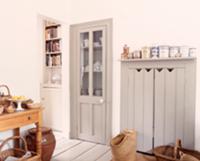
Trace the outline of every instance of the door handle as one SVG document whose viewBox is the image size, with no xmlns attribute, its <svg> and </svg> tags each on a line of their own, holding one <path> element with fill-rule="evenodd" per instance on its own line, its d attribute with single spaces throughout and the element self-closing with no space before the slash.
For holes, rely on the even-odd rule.
<svg viewBox="0 0 200 161">
<path fill-rule="evenodd" d="M 102 105 L 104 103 L 104 99 L 100 99 L 99 101 Z"/>
</svg>

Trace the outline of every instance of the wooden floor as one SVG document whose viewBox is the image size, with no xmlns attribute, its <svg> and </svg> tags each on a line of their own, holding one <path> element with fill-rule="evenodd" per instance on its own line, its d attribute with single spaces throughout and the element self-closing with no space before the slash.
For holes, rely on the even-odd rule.
<svg viewBox="0 0 200 161">
<path fill-rule="evenodd" d="M 62 137 L 56 135 L 56 148 L 55 150 L 51 161 L 110 161 L 112 157 L 110 147 L 105 145 L 98 144 L 87 142 L 82 141 L 78 140 L 67 140 L 66 138 Z M 157 160 L 153 157 L 148 156 L 140 154 L 137 153 L 136 158 L 137 161 L 155 161 Z"/>
<path fill-rule="evenodd" d="M 52 161 L 110 161 L 111 159 L 111 154 L 110 147 L 104 145 L 87 142 L 85 142 L 77 140 L 69 140 L 62 138 L 58 139 L 56 139 L 57 141 L 57 143 L 55 151 L 52 158 Z"/>
</svg>

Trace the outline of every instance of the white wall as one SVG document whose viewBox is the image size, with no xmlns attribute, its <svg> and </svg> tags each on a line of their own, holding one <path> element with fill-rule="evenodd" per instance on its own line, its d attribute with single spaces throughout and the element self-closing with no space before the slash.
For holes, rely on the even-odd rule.
<svg viewBox="0 0 200 161">
<path fill-rule="evenodd" d="M 35 99 L 39 99 L 39 81 L 38 76 L 39 72 L 39 57 L 41 53 L 38 53 L 37 46 L 37 14 L 42 14 L 59 20 L 64 21 L 68 19 L 67 9 L 69 5 L 67 0 L 41 0 L 15 0 L 17 1 L 9 0 L 1 0 L 0 11 L 0 52 L 1 57 L 0 70 L 0 84 L 4 83 L 8 85 L 12 89 L 12 94 L 25 95 L 29 96 Z"/>
<path fill-rule="evenodd" d="M 69 14 L 68 13 L 68 6 L 69 8 L 68 0 L 28 0 L 0 0 L 0 65 L 0 84 L 6 84 L 10 87 L 12 95 L 24 95 L 28 97 L 32 98 L 37 101 L 40 99 L 40 70 L 41 66 L 42 56 L 38 49 L 38 14 L 53 18 L 63 22 L 67 22 Z M 9 134 L 7 133 L 0 133 L 0 139 L 4 136 Z M 66 32 L 68 34 L 67 29 L 66 27 Z M 66 38 L 68 35 L 66 34 Z M 64 51 L 67 52 L 67 50 Z"/>
<path fill-rule="evenodd" d="M 122 46 L 126 43 L 130 46 L 132 50 L 146 45 L 159 44 L 182 45 L 190 45 L 200 48 L 200 21 L 197 16 L 200 15 L 200 9 L 199 11 L 200 1 L 198 0 L 150 0 L 111 0 L 83 0 L 85 1 L 77 0 L 72 0 L 70 15 L 71 15 L 71 23 L 77 23 L 108 18 L 113 18 L 113 55 L 114 53 L 113 62 L 113 130 L 113 134 L 117 134 L 119 131 L 120 100 L 120 64 L 118 60 L 122 51 Z M 200 117 L 198 118 L 200 114 L 200 103 L 197 101 L 198 106 L 196 123 L 196 148 L 200 149 Z M 198 89 L 197 100 L 200 95 L 200 89 L 198 83 Z M 200 81 L 200 71 L 198 70 L 198 81 Z"/>
</svg>

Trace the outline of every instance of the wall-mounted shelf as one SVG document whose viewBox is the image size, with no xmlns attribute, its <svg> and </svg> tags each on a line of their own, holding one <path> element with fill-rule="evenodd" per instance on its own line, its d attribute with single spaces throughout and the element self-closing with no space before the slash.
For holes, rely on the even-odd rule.
<svg viewBox="0 0 200 161">
<path fill-rule="evenodd" d="M 45 27 L 46 29 L 54 27 L 58 27 L 62 25 L 59 24 L 53 24 L 49 25 L 46 25 Z"/>
<path fill-rule="evenodd" d="M 50 84 L 46 83 L 41 85 L 43 86 L 41 87 L 46 88 L 61 88 L 61 85 L 59 84 Z"/>
<path fill-rule="evenodd" d="M 194 60 L 197 58 L 195 57 L 183 57 L 185 58 L 182 57 L 180 58 L 156 58 L 142 59 L 120 59 L 121 62 L 139 62 L 152 61 L 156 61 L 154 62 L 159 61 L 175 61 L 180 60 L 178 61 L 184 60 L 182 61 L 187 60 Z"/>
<path fill-rule="evenodd" d="M 61 40 L 61 38 L 59 37 L 54 37 L 56 38 L 51 38 L 45 40 L 47 41 L 54 41 Z"/>
<path fill-rule="evenodd" d="M 61 54 L 63 52 L 59 51 L 55 51 L 57 52 L 46 52 L 47 55 L 50 55 L 48 54 L 52 55 Z"/>
<path fill-rule="evenodd" d="M 52 69 L 59 69 L 63 67 L 60 65 L 58 66 L 48 66 L 45 68 Z"/>
</svg>

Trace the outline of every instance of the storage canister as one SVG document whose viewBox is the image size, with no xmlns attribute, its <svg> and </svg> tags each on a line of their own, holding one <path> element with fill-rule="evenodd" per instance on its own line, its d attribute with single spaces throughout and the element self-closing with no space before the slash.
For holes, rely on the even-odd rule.
<svg viewBox="0 0 200 161">
<path fill-rule="evenodd" d="M 158 47 L 159 49 L 159 57 L 162 58 L 168 58 L 169 56 L 169 46 L 160 46 Z"/>
<path fill-rule="evenodd" d="M 152 58 L 158 58 L 158 48 L 156 47 L 151 47 L 151 52 Z"/>
<path fill-rule="evenodd" d="M 142 58 L 146 59 L 150 58 L 151 50 L 150 52 L 150 47 L 143 47 L 142 50 Z"/>
<path fill-rule="evenodd" d="M 189 47 L 187 46 L 181 46 L 180 49 L 180 53 L 182 57 L 188 57 L 189 55 Z"/>
<path fill-rule="evenodd" d="M 189 48 L 189 56 L 191 57 L 195 57 L 196 55 L 196 48 Z"/>
<path fill-rule="evenodd" d="M 136 59 L 140 59 L 141 57 L 141 51 L 139 50 L 135 50 L 133 53 L 133 58 Z"/>
<path fill-rule="evenodd" d="M 51 129 L 46 127 L 42 127 L 42 156 L 41 155 L 42 161 L 50 161 L 55 148 L 56 143 L 55 136 L 54 136 L 52 131 Z M 27 144 L 28 146 L 28 150 L 36 152 L 36 141 L 37 143 L 36 136 L 36 132 L 37 132 L 36 128 L 31 128 L 33 129 L 28 130 L 28 135 L 26 137 Z"/>
<path fill-rule="evenodd" d="M 179 47 L 173 46 L 174 47 L 170 47 L 169 52 L 170 57 L 176 57 L 179 52 Z"/>
</svg>

